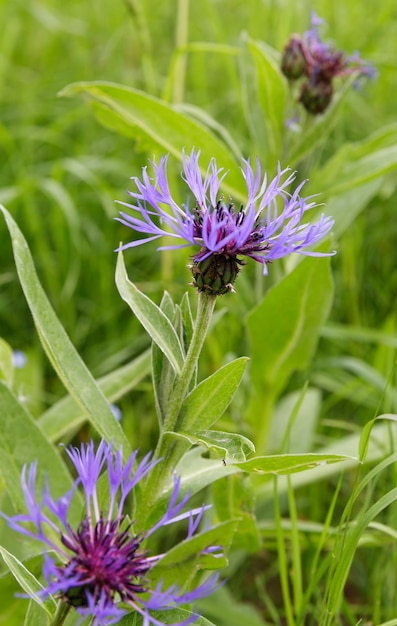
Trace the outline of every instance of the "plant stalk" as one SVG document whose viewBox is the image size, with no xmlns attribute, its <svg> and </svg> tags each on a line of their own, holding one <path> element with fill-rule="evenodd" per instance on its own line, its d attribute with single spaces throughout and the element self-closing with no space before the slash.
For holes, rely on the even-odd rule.
<svg viewBox="0 0 397 626">
<path fill-rule="evenodd" d="M 155 456 L 163 460 L 154 468 L 148 477 L 145 489 L 145 511 L 143 516 L 139 521 L 143 523 L 151 507 L 161 494 L 165 485 L 169 480 L 177 464 L 186 450 L 190 447 L 189 443 L 181 439 L 173 438 L 166 433 L 173 432 L 178 432 L 178 421 L 183 403 L 190 390 L 191 381 L 196 370 L 201 352 L 213 314 L 216 300 L 216 296 L 211 296 L 199 291 L 197 314 L 193 334 L 180 377 L 175 382 L 173 392 L 170 399 L 170 403 L 166 414 L 163 426 L 155 452 Z"/>
<path fill-rule="evenodd" d="M 180 104 L 184 99 L 187 61 L 186 56 L 186 52 L 182 50 L 186 47 L 188 40 L 188 27 L 189 5 L 189 0 L 178 0 L 176 37 L 176 55 L 174 73 L 174 80 L 172 96 L 172 100 L 174 104 Z"/>
<path fill-rule="evenodd" d="M 72 606 L 63 600 L 59 600 L 54 616 L 49 626 L 61 626 L 63 625 L 71 607 Z"/>
<path fill-rule="evenodd" d="M 216 300 L 216 296 L 210 296 L 202 292 L 199 292 L 196 320 L 192 337 L 180 377 L 176 381 L 164 423 L 164 431 L 175 431 L 181 407 L 189 389 L 193 375 L 197 367 L 202 348 L 208 331 L 215 305 Z"/>
</svg>

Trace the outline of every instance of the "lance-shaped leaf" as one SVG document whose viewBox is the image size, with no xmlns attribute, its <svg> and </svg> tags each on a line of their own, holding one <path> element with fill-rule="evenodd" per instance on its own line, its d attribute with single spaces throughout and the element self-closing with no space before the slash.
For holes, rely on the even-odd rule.
<svg viewBox="0 0 397 626">
<path fill-rule="evenodd" d="M 266 148 L 268 163 L 276 163 L 282 151 L 282 141 L 285 130 L 285 115 L 288 93 L 288 85 L 287 81 L 281 72 L 277 63 L 274 58 L 274 51 L 262 42 L 250 40 L 246 41 L 244 36 L 243 44 L 247 45 L 248 54 L 244 49 L 242 68 L 248 88 L 251 93 L 246 94 L 247 111 L 254 136 L 254 141 L 258 139 L 265 142 L 260 149 Z M 262 132 L 258 138 L 258 130 Z M 253 79 L 249 80 L 251 73 Z"/>
<path fill-rule="evenodd" d="M 181 151 L 183 147 L 189 152 L 192 147 L 200 147 L 202 156 L 202 171 L 204 175 L 210 159 L 215 158 L 229 173 L 224 182 L 224 191 L 235 199 L 244 200 L 246 194 L 244 190 L 244 182 L 239 169 L 239 165 L 231 155 L 231 150 L 204 125 L 182 113 L 168 103 L 138 90 L 114 83 L 97 81 L 75 83 L 66 87 L 60 92 L 60 96 L 83 96 L 92 107 L 99 121 L 107 127 L 121 134 L 134 139 L 141 139 L 152 150 L 158 148 L 163 152 L 171 154 L 180 161 L 182 157 Z"/>
<path fill-rule="evenodd" d="M 170 320 L 157 305 L 138 289 L 128 278 L 122 253 L 119 252 L 116 273 L 116 284 L 122 298 L 130 307 L 152 339 L 158 346 L 166 356 L 177 374 L 180 374 L 184 360 L 183 350 L 178 336 Z"/>
<path fill-rule="evenodd" d="M 181 413 L 178 422 L 178 429 L 186 430 L 197 429 L 204 429 L 209 427 L 220 417 L 221 417 L 229 405 L 240 383 L 246 367 L 248 359 L 245 357 L 241 357 L 224 366 L 200 383 L 186 398 L 181 409 Z"/>
<path fill-rule="evenodd" d="M 53 405 L 37 420 L 39 425 L 51 441 L 58 441 L 62 438 L 63 443 L 68 442 L 76 432 L 83 424 L 86 418 L 84 412 L 72 396 L 68 395 L 57 402 Z M 97 384 L 105 396 L 109 403 L 115 402 L 136 386 L 142 379 L 150 373 L 150 349 L 146 351 L 131 361 L 97 380 Z"/>
<path fill-rule="evenodd" d="M 333 197 L 369 182 L 397 168 L 397 125 L 393 124 L 370 135 L 360 142 L 352 143 L 345 143 L 310 180 L 311 188 L 321 190 L 321 193 Z"/>
<path fill-rule="evenodd" d="M 252 393 L 248 416 L 255 426 L 261 419 L 262 427 L 269 418 L 269 408 L 294 371 L 305 369 L 309 364 L 315 349 L 321 327 L 327 317 L 333 294 L 333 286 L 329 258 L 315 259 L 309 257 L 300 262 L 296 268 L 269 291 L 261 303 L 247 318 L 247 325 L 251 346 L 251 364 L 250 371 L 255 393 Z M 266 441 L 256 441 L 258 449 L 264 450 Z"/>
<path fill-rule="evenodd" d="M 110 440 L 117 446 L 123 446 L 126 455 L 131 447 L 120 426 L 115 419 L 107 402 L 91 374 L 72 344 L 66 332 L 57 317 L 38 279 L 31 254 L 26 241 L 18 226 L 9 213 L 4 207 L 0 206 L 3 213 L 11 236 L 14 255 L 19 280 L 35 323 L 42 344 L 56 372 L 68 391 L 82 407 L 87 417 L 93 426 L 105 439 Z"/>
<path fill-rule="evenodd" d="M 179 608 L 177 609 L 173 609 L 161 611 L 151 611 L 151 615 L 157 620 L 159 624 L 168 624 L 171 626 L 182 623 L 189 623 L 189 618 L 196 614 L 188 610 Z M 136 612 L 126 614 L 118 623 L 118 626 L 144 626 L 144 618 Z M 194 619 L 194 626 L 216 626 L 215 624 L 202 616 L 200 616 Z"/>
<path fill-rule="evenodd" d="M 25 616 L 25 618 L 23 626 L 30 626 L 34 623 L 34 626 L 48 626 L 48 619 L 46 614 L 42 607 L 33 600 L 30 600 Z"/>
<path fill-rule="evenodd" d="M 0 383 L 0 475 L 16 510 L 20 512 L 25 511 L 25 501 L 21 485 L 21 474 L 23 466 L 27 463 L 40 460 L 38 471 L 39 481 L 43 482 L 45 472 L 50 473 L 49 480 L 58 497 L 66 493 L 72 488 L 73 480 L 59 453 L 47 439 L 36 422 L 18 401 L 4 384 Z M 77 491 L 70 508 L 71 520 L 80 521 L 82 499 Z"/>
<path fill-rule="evenodd" d="M 174 369 L 163 352 L 153 340 L 151 353 L 152 375 L 152 380 L 157 414 L 160 428 L 165 418 L 170 395 L 171 394 L 176 375 Z M 164 313 L 171 323 L 173 327 L 177 330 L 180 319 L 180 314 L 168 292 L 164 292 L 160 305 L 160 309 Z M 180 336 L 181 345 L 183 348 L 183 342 Z"/>
<path fill-rule="evenodd" d="M 192 577 L 200 567 L 207 569 L 217 569 L 227 566 L 227 558 L 219 553 L 217 554 L 206 553 L 206 549 L 210 546 L 219 546 L 226 552 L 231 542 L 239 521 L 238 519 L 232 519 L 222 523 L 215 527 L 197 534 L 190 538 L 180 542 L 173 548 L 155 565 L 151 571 L 151 578 L 154 582 L 162 580 L 165 587 L 174 584 L 184 586 Z"/>
<path fill-rule="evenodd" d="M 236 466 L 245 471 L 260 474 L 281 475 L 299 472 L 329 463 L 335 463 L 348 460 L 359 462 L 357 458 L 336 454 L 307 453 L 305 454 L 285 454 L 266 456 L 253 458 L 241 463 L 242 462 L 235 463 Z"/>
<path fill-rule="evenodd" d="M 0 553 L 4 561 L 22 588 L 50 617 L 54 616 L 56 608 L 56 603 L 53 597 L 50 596 L 43 600 L 37 595 L 45 589 L 36 578 L 17 558 L 0 545 Z"/>
<path fill-rule="evenodd" d="M 12 386 L 14 372 L 13 359 L 13 353 L 11 348 L 7 342 L 0 338 L 0 380 L 4 380 L 8 386 Z"/>
<path fill-rule="evenodd" d="M 234 465 L 230 464 L 225 465 L 222 458 L 214 459 L 202 457 L 204 451 L 202 447 L 197 446 L 186 452 L 175 468 L 175 473 L 181 478 L 180 489 L 180 497 L 184 496 L 188 492 L 192 496 L 215 481 L 229 475 L 242 472 L 239 468 Z M 163 514 L 166 508 L 174 488 L 174 484 L 172 476 L 169 481 L 164 487 L 162 495 L 151 512 L 151 518 L 155 522 L 156 516 Z M 170 432 L 169 437 L 171 442 L 174 438 L 175 434 Z"/>
</svg>

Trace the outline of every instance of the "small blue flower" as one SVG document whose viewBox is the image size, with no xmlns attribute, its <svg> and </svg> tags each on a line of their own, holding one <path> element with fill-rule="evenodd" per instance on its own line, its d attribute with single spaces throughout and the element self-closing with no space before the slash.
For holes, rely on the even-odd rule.
<svg viewBox="0 0 397 626">
<path fill-rule="evenodd" d="M 119 406 L 115 404 L 111 404 L 110 407 L 114 417 L 115 417 L 116 421 L 121 422 L 122 418 L 122 412 Z"/>
<path fill-rule="evenodd" d="M 226 203 L 220 191 L 222 182 L 226 175 L 222 168 L 217 167 L 216 160 L 212 158 L 203 179 L 199 165 L 200 152 L 193 149 L 188 157 L 183 151 L 183 178 L 194 198 L 194 207 L 190 209 L 188 203 L 180 206 L 172 198 L 167 177 L 168 156 L 162 157 L 158 165 L 151 161 L 154 177 L 150 178 L 145 166 L 142 171 L 142 178 L 133 177 L 137 191 L 128 191 L 135 203 L 118 202 L 128 208 L 132 213 L 120 212 L 119 221 L 127 227 L 150 236 L 121 245 L 119 251 L 164 237 L 170 237 L 178 242 L 174 245 L 162 246 L 158 249 L 174 249 L 194 245 L 200 248 L 193 256 L 194 267 L 201 274 L 202 268 L 196 266 L 209 258 L 215 263 L 206 263 L 205 270 L 209 265 L 212 274 L 220 273 L 230 279 L 225 288 L 234 282 L 238 271 L 237 265 L 243 264 L 241 257 L 251 258 L 263 265 L 263 272 L 267 275 L 267 264 L 295 252 L 305 255 L 322 256 L 326 253 L 313 252 L 310 248 L 324 237 L 331 229 L 334 223 L 332 219 L 323 215 L 313 225 L 302 221 L 306 212 L 316 206 L 311 197 L 304 198 L 300 196 L 305 180 L 292 193 L 286 190 L 295 181 L 295 174 L 279 167 L 276 177 L 268 183 L 266 174 L 262 176 L 259 159 L 256 160 L 256 172 L 251 166 L 249 160 L 243 160 L 242 173 L 246 181 L 247 195 L 246 204 L 236 208 L 231 198 Z M 208 288 L 197 284 L 197 272 L 193 272 L 197 287 L 201 290 Z"/>
<path fill-rule="evenodd" d="M 20 350 L 14 350 L 12 356 L 13 365 L 15 369 L 20 369 L 24 368 L 27 363 L 28 359 L 26 353 Z"/>
<path fill-rule="evenodd" d="M 142 615 L 144 626 L 163 624 L 152 615 L 150 611 L 169 609 L 193 602 L 213 592 L 217 586 L 217 575 L 211 576 L 201 585 L 190 591 L 184 591 L 176 586 L 164 589 L 161 583 L 152 589 L 150 583 L 150 569 L 162 558 L 162 554 L 150 556 L 142 543 L 158 529 L 183 519 L 188 519 L 187 539 L 195 534 L 207 506 L 183 512 L 189 498 L 189 494 L 179 499 L 180 479 L 174 476 L 174 487 L 166 511 L 154 526 L 138 534 L 133 532 L 133 523 L 128 523 L 123 512 L 126 498 L 159 461 L 153 460 L 149 454 L 136 464 L 137 450 L 123 463 L 121 450 L 116 451 L 102 440 L 95 452 L 93 443 L 66 451 L 77 473 L 77 478 L 72 489 L 58 500 L 52 499 L 47 480 L 40 502 L 36 495 L 37 462 L 31 464 L 29 469 L 25 466 L 22 473 L 22 485 L 28 513 L 10 517 L 3 515 L 12 529 L 40 541 L 50 550 L 44 553 L 43 573 L 48 585 L 41 596 L 56 595 L 73 607 L 83 616 L 93 617 L 92 626 L 106 626 L 117 623 L 125 613 L 132 610 Z M 85 498 L 85 511 L 78 529 L 72 528 L 68 520 L 68 513 L 74 493 L 78 487 L 82 487 Z M 110 501 L 106 512 L 100 508 L 97 491 L 98 481 L 106 469 Z M 177 626 L 193 623 L 198 618 L 196 613 Z M 206 550 L 219 552 L 220 546 L 209 546 Z"/>
</svg>

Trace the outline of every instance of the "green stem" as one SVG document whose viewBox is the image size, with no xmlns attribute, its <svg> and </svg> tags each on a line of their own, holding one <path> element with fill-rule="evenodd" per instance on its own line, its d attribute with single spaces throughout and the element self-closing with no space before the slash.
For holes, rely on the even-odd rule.
<svg viewBox="0 0 397 626">
<path fill-rule="evenodd" d="M 188 26 L 189 0 L 178 0 L 176 37 L 176 57 L 174 71 L 174 83 L 173 87 L 172 100 L 175 105 L 183 102 L 185 89 L 186 67 L 186 52 L 182 51 L 186 46 L 188 42 Z"/>
<path fill-rule="evenodd" d="M 135 0 L 125 0 L 127 8 L 130 12 L 136 24 L 136 32 L 139 39 L 139 46 L 141 53 L 142 74 L 145 84 L 146 91 L 152 94 L 155 94 L 158 87 L 158 82 L 153 62 L 153 48 L 151 35 L 146 17 L 142 6 L 142 2 Z"/>
<path fill-rule="evenodd" d="M 194 373 L 197 367 L 200 354 L 208 331 L 216 301 L 216 296 L 211 296 L 199 291 L 197 314 L 193 334 L 181 374 L 175 384 L 169 406 L 166 415 L 164 423 L 164 431 L 175 431 L 181 407 L 186 396 Z"/>
<path fill-rule="evenodd" d="M 167 437 L 166 432 L 178 432 L 178 422 L 183 403 L 190 389 L 192 379 L 197 367 L 200 354 L 208 331 L 215 305 L 216 297 L 199 292 L 197 315 L 192 337 L 181 374 L 175 383 L 161 433 L 155 453 L 155 457 L 163 459 L 152 471 L 148 477 L 145 492 L 145 510 L 139 518 L 139 523 L 143 523 L 151 507 L 163 490 L 164 485 L 168 481 L 178 462 L 184 453 L 190 446 L 185 440 Z"/>
<path fill-rule="evenodd" d="M 68 613 L 71 607 L 71 605 L 62 600 L 60 602 L 59 600 L 53 619 L 50 624 L 50 626 L 62 626 L 64 623 Z"/>
</svg>

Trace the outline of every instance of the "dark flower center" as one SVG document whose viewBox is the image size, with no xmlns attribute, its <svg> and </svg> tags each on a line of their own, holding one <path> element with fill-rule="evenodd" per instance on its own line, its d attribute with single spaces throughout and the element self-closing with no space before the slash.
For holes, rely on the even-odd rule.
<svg viewBox="0 0 397 626">
<path fill-rule="evenodd" d="M 130 534 L 131 524 L 125 530 L 120 531 L 121 520 L 107 521 L 102 518 L 93 526 L 88 518 L 84 518 L 76 532 L 71 531 L 69 535 L 61 535 L 62 544 L 73 553 L 68 562 L 58 569 L 59 581 L 65 583 L 62 595 L 72 606 L 87 606 L 87 594 L 91 595 L 97 601 L 105 596 L 108 602 L 112 602 L 116 594 L 123 601 L 135 599 L 137 594 L 145 592 L 147 588 L 147 582 L 145 577 L 151 566 L 144 552 L 140 548 L 142 540 L 142 536 Z"/>
<path fill-rule="evenodd" d="M 218 230 L 218 240 L 222 239 L 230 232 L 239 227 L 243 224 L 245 217 L 245 213 L 242 205 L 237 209 L 230 198 L 228 205 L 224 204 L 223 197 L 218 201 L 214 210 L 215 218 L 217 222 L 224 222 L 224 226 Z M 205 211 L 197 205 L 194 212 L 194 236 L 198 238 L 202 238 L 204 221 L 204 215 Z M 208 231 L 210 231 L 212 226 L 210 219 L 207 224 Z"/>
<path fill-rule="evenodd" d="M 312 55 L 315 61 L 314 67 L 310 68 L 309 74 L 315 77 L 318 82 L 323 81 L 329 81 L 334 77 L 339 75 L 343 71 L 346 66 L 346 63 L 343 52 L 331 50 L 322 51 L 316 52 Z"/>
</svg>

